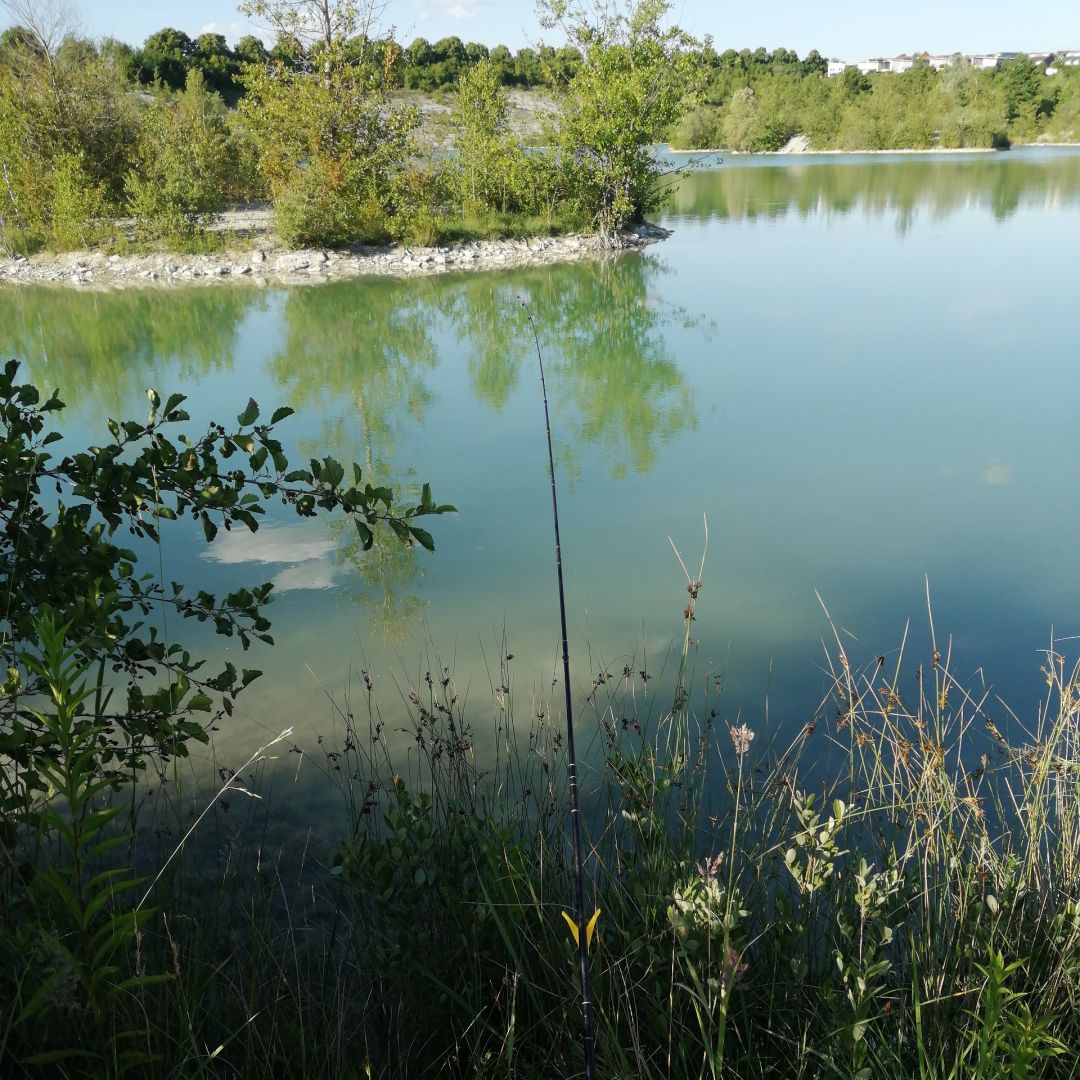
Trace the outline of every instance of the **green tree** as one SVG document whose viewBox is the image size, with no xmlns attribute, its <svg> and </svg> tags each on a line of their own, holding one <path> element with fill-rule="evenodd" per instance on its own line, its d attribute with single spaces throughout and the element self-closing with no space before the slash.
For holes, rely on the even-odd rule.
<svg viewBox="0 0 1080 1080">
<path fill-rule="evenodd" d="M 187 73 L 192 64 L 195 52 L 195 42 L 184 32 L 171 28 L 165 28 L 147 37 L 139 53 L 137 75 L 140 81 L 147 84 L 158 83 L 175 90 L 181 89 L 186 85 Z"/>
<path fill-rule="evenodd" d="M 243 77 L 247 93 L 239 108 L 243 124 L 259 149 L 259 170 L 272 195 L 277 226 L 284 239 L 291 244 L 342 246 L 361 241 L 385 242 L 394 210 L 393 183 L 405 168 L 412 151 L 411 134 L 419 120 L 415 109 L 392 106 L 387 71 L 368 61 L 346 62 L 343 42 L 337 41 L 319 51 L 317 71 L 277 64 L 273 70 L 250 66 Z"/>
<path fill-rule="evenodd" d="M 433 549 L 432 537 L 414 523 L 418 517 L 451 509 L 435 505 L 426 486 L 419 504 L 398 508 L 389 489 L 364 483 L 358 464 L 349 476 L 334 458 L 313 459 L 309 468 L 291 469 L 276 436 L 276 427 L 292 410 L 278 409 L 268 424 L 252 399 L 231 428 L 213 423 L 204 435 L 192 439 L 177 429 L 188 419 L 179 393 L 164 401 L 151 389 L 147 421 L 109 421 L 107 442 L 55 458 L 50 448 L 63 438 L 54 421 L 64 407 L 57 391 L 44 399 L 33 385 L 17 383 L 19 364 L 11 360 L 0 375 L 0 413 L 5 437 L 0 446 L 0 566 L 5 604 L 0 616 L 0 643 L 9 673 L 0 700 L 0 751 L 6 762 L 0 773 L 0 809 L 5 817 L 31 812 L 47 792 L 48 765 L 60 753 L 35 706 L 44 687 L 36 661 L 41 615 L 52 612 L 64 640 L 85 661 L 123 676 L 127 699 L 114 704 L 101 686 L 96 709 L 75 718 L 79 731 L 88 736 L 100 779 L 120 785 L 154 756 L 184 755 L 190 739 L 205 741 L 212 714 L 231 713 L 233 699 L 258 673 L 227 664 L 214 675 L 176 641 L 161 636 L 159 612 L 211 622 L 219 634 L 235 638 L 246 649 L 255 639 L 273 644 L 263 607 L 270 598 L 271 585 L 237 589 L 221 600 L 204 591 L 191 596 L 181 584 L 143 578 L 122 535 L 157 543 L 163 523 L 192 518 L 212 542 L 220 527 L 256 530 L 269 502 L 280 502 L 301 517 L 334 512 L 350 519 L 365 549 L 372 547 L 376 528 L 388 527 L 401 542 Z"/>
<path fill-rule="evenodd" d="M 529 48 L 522 48 L 514 55 L 513 74 L 514 84 L 530 87 L 542 84 L 545 80 L 543 66 L 536 50 Z"/>
<path fill-rule="evenodd" d="M 811 49 L 802 63 L 802 73 L 805 75 L 817 74 L 822 75 L 826 75 L 828 70 L 828 61 L 819 53 L 817 49 Z"/>
<path fill-rule="evenodd" d="M 468 64 L 476 64 L 489 57 L 489 49 L 485 45 L 474 42 L 470 42 L 465 45 L 465 58 Z"/>
<path fill-rule="evenodd" d="M 120 195 L 136 132 L 136 109 L 122 77 L 110 61 L 80 46 L 63 48 L 71 27 L 60 18 L 37 17 L 30 6 L 8 4 L 9 10 L 26 13 L 28 20 L 19 32 L 8 36 L 0 53 L 0 230 L 7 235 L 7 244 L 37 245 L 47 240 L 55 225 L 64 234 L 63 243 L 71 239 L 72 214 L 84 216 L 83 225 Z"/>
<path fill-rule="evenodd" d="M 580 205 L 607 243 L 616 244 L 619 232 L 629 222 L 638 221 L 659 204 L 662 169 L 652 150 L 693 103 L 699 83 L 700 59 L 690 48 L 697 43 L 677 28 L 663 24 L 671 5 L 665 0 L 634 0 L 624 7 L 603 3 L 589 11 L 567 0 L 541 0 L 539 8 L 545 27 L 563 26 L 571 45 L 579 50 L 583 61 L 561 97 L 561 111 L 552 137 L 556 151 L 567 164 L 571 161 Z"/>
<path fill-rule="evenodd" d="M 998 73 L 1003 88 L 1005 113 L 1005 119 L 1009 126 L 1023 136 L 1032 137 L 1036 133 L 1039 108 L 1042 97 L 1041 89 L 1042 77 L 1041 69 L 1026 55 L 1022 54 L 1002 64 Z"/>
<path fill-rule="evenodd" d="M 100 43 L 98 51 L 100 58 L 113 66 L 121 77 L 129 81 L 135 81 L 137 77 L 138 61 L 136 50 L 129 45 L 113 37 L 106 37 Z"/>
<path fill-rule="evenodd" d="M 489 59 L 495 66 L 504 85 L 513 83 L 514 63 L 514 57 L 512 51 L 504 45 L 498 45 L 490 50 Z"/>
<path fill-rule="evenodd" d="M 240 64 L 266 64 L 268 57 L 268 53 L 262 40 L 254 35 L 246 35 L 238 41 L 233 52 Z"/>
<path fill-rule="evenodd" d="M 509 209 L 514 185 L 514 168 L 521 149 L 508 130 L 509 103 L 496 66 L 486 59 L 462 72 L 453 119 L 456 129 L 458 191 L 463 212 L 467 214 L 494 210 L 505 212 Z"/>
<path fill-rule="evenodd" d="M 194 68 L 188 72 L 186 89 L 175 100 L 155 99 L 143 116 L 134 168 L 128 174 L 125 185 L 129 209 L 142 235 L 149 239 L 184 240 L 205 227 L 224 206 L 228 176 L 236 166 L 221 98 L 207 87 L 200 69 Z"/>
<path fill-rule="evenodd" d="M 201 72 L 207 86 L 223 96 L 233 97 L 240 88 L 240 77 L 241 62 L 234 52 L 229 48 L 223 34 L 201 34 L 196 40 L 192 60 L 193 67 Z"/>
</svg>

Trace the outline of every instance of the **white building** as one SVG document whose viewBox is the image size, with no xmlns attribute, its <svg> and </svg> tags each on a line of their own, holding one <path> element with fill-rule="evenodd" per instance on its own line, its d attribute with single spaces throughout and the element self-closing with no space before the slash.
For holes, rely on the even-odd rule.
<svg viewBox="0 0 1080 1080">
<path fill-rule="evenodd" d="M 874 73 L 881 73 L 890 71 L 891 60 L 884 58 L 874 58 L 868 60 L 860 61 L 855 65 L 862 74 L 866 75 Z"/>
<path fill-rule="evenodd" d="M 998 52 L 987 54 L 974 54 L 967 56 L 973 67 L 981 69 L 994 69 L 998 67 L 1005 61 L 1014 59 L 1020 54 L 1017 52 Z"/>
<path fill-rule="evenodd" d="M 964 55 L 959 53 L 930 55 L 925 53 L 918 56 L 903 54 L 892 57 L 879 57 L 863 60 L 853 64 L 835 59 L 828 60 L 827 73 L 829 77 L 835 77 L 843 74 L 847 67 L 856 67 L 861 74 L 902 73 L 911 69 L 917 62 L 922 61 L 939 71 Z M 1055 74 L 1061 67 L 1080 67 L 1080 49 L 1055 52 L 1036 52 L 1027 54 L 1035 63 L 1046 67 L 1047 74 Z M 1020 53 L 1013 51 L 981 54 L 970 54 L 965 57 L 976 69 L 989 70 L 998 68 L 1002 63 L 1016 58 Z"/>
</svg>

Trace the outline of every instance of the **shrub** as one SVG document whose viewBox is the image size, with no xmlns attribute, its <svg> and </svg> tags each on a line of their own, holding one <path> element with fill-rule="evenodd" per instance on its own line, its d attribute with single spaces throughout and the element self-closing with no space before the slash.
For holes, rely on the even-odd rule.
<svg viewBox="0 0 1080 1080">
<path fill-rule="evenodd" d="M 188 73 L 186 89 L 174 99 L 158 98 L 143 115 L 135 167 L 128 173 L 125 183 L 129 211 L 135 219 L 138 233 L 147 239 L 185 240 L 203 229 L 224 206 L 224 193 L 232 167 L 233 156 L 221 98 L 206 88 L 201 72 L 195 69 Z"/>
</svg>

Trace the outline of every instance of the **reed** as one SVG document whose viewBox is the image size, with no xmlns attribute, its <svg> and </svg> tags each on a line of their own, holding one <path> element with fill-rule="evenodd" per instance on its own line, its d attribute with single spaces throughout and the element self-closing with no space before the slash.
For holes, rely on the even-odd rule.
<svg viewBox="0 0 1080 1080">
<path fill-rule="evenodd" d="M 255 753 L 235 772 L 223 763 L 214 785 L 173 775 L 137 791 L 100 788 L 87 747 L 100 733 L 76 713 L 94 709 L 96 677 L 62 648 L 63 628 L 41 624 L 41 676 L 54 691 L 41 721 L 62 748 L 53 797 L 33 812 L 5 809 L 0 892 L 0 1061 L 4 1075 L 263 1077 L 526 1077 L 583 1075 L 580 1010 L 566 978 L 581 962 L 560 917 L 578 873 L 566 836 L 572 820 L 568 740 L 553 702 L 517 692 L 509 642 L 501 642 L 488 709 L 466 704 L 452 673 L 433 653 L 428 674 L 388 703 L 365 673 L 347 695 L 330 698 L 321 750 L 297 756 L 289 739 Z M 696 675 L 692 609 L 700 600 L 703 567 L 687 577 L 688 609 L 669 658 L 646 657 L 642 649 L 598 670 L 587 693 L 576 694 L 584 883 L 605 915 L 590 952 L 596 1076 L 657 1078 L 778 1077 L 1062 1078 L 1076 1076 L 1080 1026 L 1080 671 L 1053 640 L 1044 654 L 1045 701 L 1027 726 L 987 695 L 958 681 L 928 605 L 925 647 L 908 633 L 892 653 L 857 658 L 837 631 L 826 661 L 831 690 L 788 744 L 727 714 L 722 691 Z M 275 807 L 291 796 L 299 763 L 338 799 L 338 820 L 291 844 L 275 838 Z M 840 766 L 828 774 L 821 763 L 840 749 Z M 405 715 L 404 738 L 389 730 Z"/>
</svg>

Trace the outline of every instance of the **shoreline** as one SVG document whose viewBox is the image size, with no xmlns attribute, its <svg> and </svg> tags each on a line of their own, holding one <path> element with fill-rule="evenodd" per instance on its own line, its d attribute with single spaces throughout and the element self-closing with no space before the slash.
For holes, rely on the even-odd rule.
<svg viewBox="0 0 1080 1080">
<path fill-rule="evenodd" d="M 606 247 L 598 236 L 582 234 L 500 240 L 482 240 L 430 248 L 384 247 L 342 251 L 327 249 L 279 249 L 268 243 L 249 249 L 236 249 L 213 254 L 183 255 L 172 253 L 110 254 L 99 252 L 42 253 L 0 259 L 0 285 L 47 285 L 94 289 L 196 285 L 226 282 L 246 283 L 258 286 L 311 284 L 369 276 L 413 277 L 453 272 L 492 270 L 570 262 L 640 250 L 671 235 L 668 230 L 647 224 L 623 232 L 618 248 Z"/>
<path fill-rule="evenodd" d="M 739 158 L 838 155 L 854 156 L 859 155 L 918 154 L 952 155 L 957 154 L 992 154 L 1008 152 L 991 147 L 951 148 L 853 150 L 830 149 L 824 150 L 805 149 L 782 149 L 774 151 L 738 151 L 718 148 L 704 149 L 675 149 L 668 147 L 667 152 L 673 154 L 721 154 Z M 1053 144 L 1023 144 L 1024 146 L 1037 145 L 1049 146 Z M 1080 146 L 1080 144 L 1060 144 Z"/>
<path fill-rule="evenodd" d="M 870 149 L 862 150 L 782 148 L 774 151 L 738 151 L 721 148 L 676 149 L 667 144 L 666 152 L 673 155 L 714 154 L 742 158 L 821 156 L 904 155 L 963 155 L 1002 154 L 1017 150 L 1074 148 L 1080 151 L 1080 142 L 1033 142 L 1015 144 L 1007 148 L 981 147 L 967 147 L 953 148 L 945 147 L 890 149 Z"/>
</svg>

